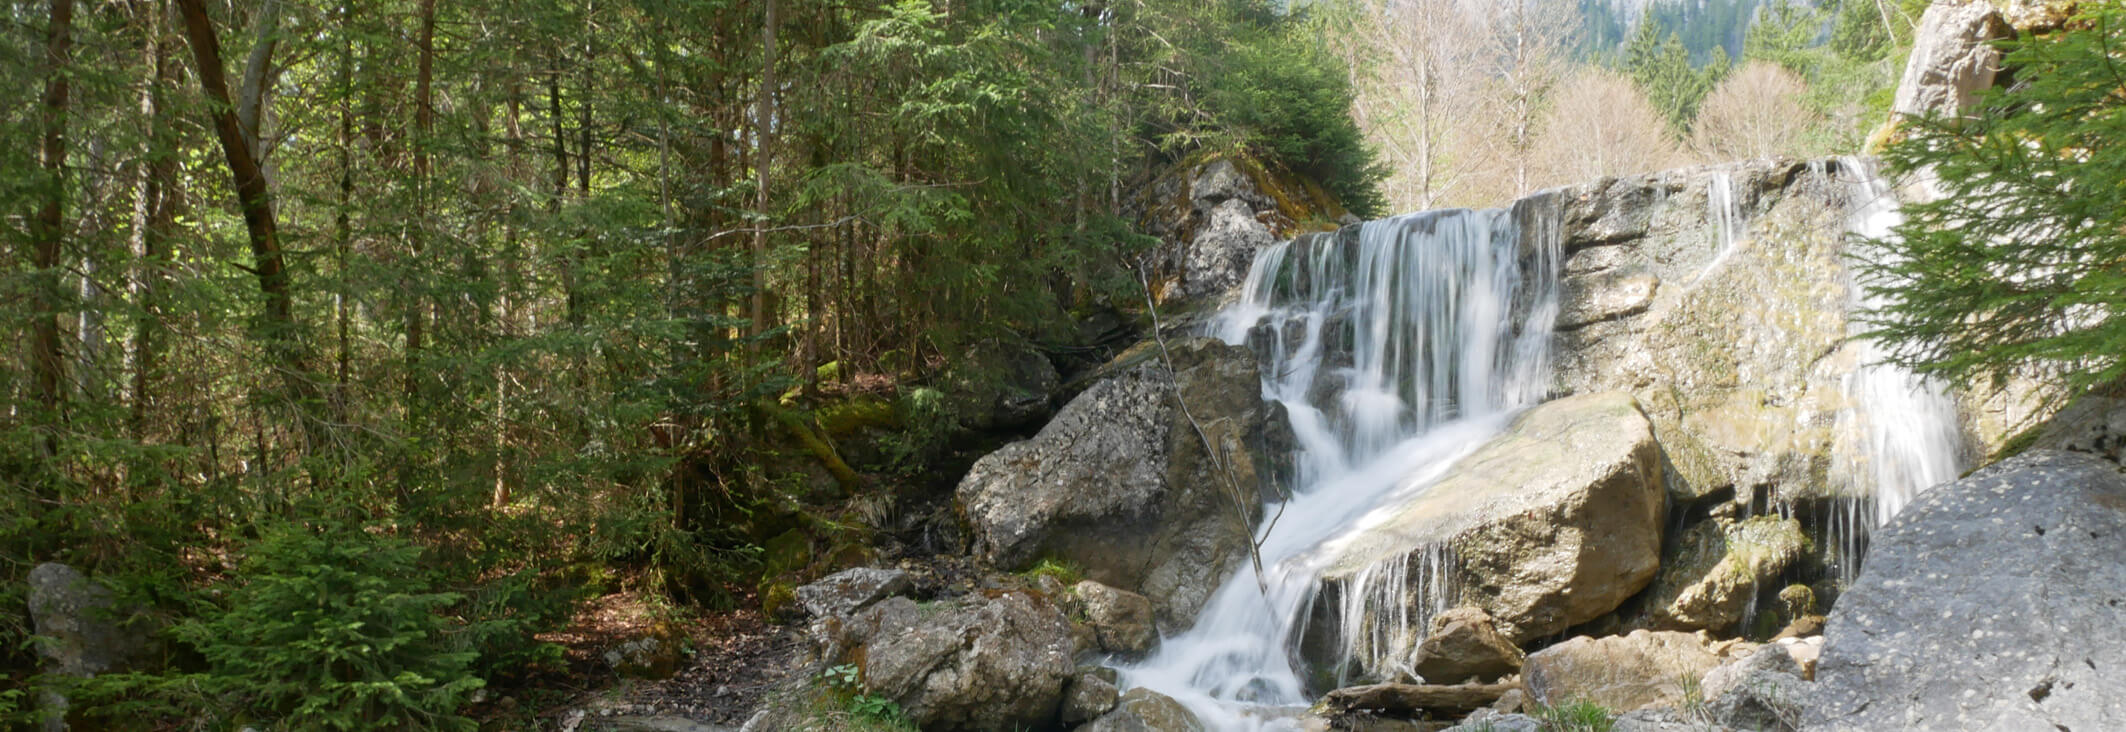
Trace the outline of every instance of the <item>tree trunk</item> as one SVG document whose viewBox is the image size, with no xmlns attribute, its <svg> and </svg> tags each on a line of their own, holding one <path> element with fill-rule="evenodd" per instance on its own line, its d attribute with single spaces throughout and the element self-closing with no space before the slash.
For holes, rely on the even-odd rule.
<svg viewBox="0 0 2126 732">
<path fill-rule="evenodd" d="M 66 68 L 71 58 L 71 31 L 74 8 L 73 0 L 51 0 L 45 60 L 46 83 L 43 99 L 40 162 L 45 175 L 43 199 L 31 224 L 31 264 L 36 281 L 32 323 L 31 366 L 36 397 L 55 425 L 62 419 L 61 406 L 65 399 L 66 379 L 58 317 L 64 297 L 60 290 L 60 259 L 64 234 L 64 210 L 66 194 L 67 124 L 70 88 Z"/>
<path fill-rule="evenodd" d="M 413 417 L 419 412 L 421 403 L 420 363 L 428 314 L 424 291 L 425 276 L 425 240 L 430 217 L 431 175 L 431 157 L 429 149 L 433 123 L 432 85 L 435 0 L 421 0 L 419 7 L 420 24 L 415 99 L 415 134 L 413 142 L 413 179 L 415 215 L 411 224 L 409 241 L 412 290 L 409 294 L 406 327 L 407 368 L 404 386 L 408 417 Z"/>
<path fill-rule="evenodd" d="M 750 300 L 748 352 L 757 355 L 760 335 L 765 331 L 767 320 L 766 304 L 767 224 L 765 219 L 771 207 L 770 186 L 770 169 L 773 160 L 774 126 L 774 93 L 776 84 L 777 42 L 777 0 L 764 0 L 762 77 L 758 90 L 758 100 L 755 114 L 757 151 L 755 157 L 757 208 L 762 220 L 757 222 L 752 244 L 751 258 L 753 292 Z"/>
<path fill-rule="evenodd" d="M 217 37 L 202 0 L 178 0 L 202 88 L 210 105 L 211 121 L 234 183 L 253 258 L 252 273 L 256 276 L 264 299 L 262 333 L 269 355 L 291 398 L 295 400 L 302 427 L 315 449 L 321 423 L 316 417 L 320 393 L 306 371 L 307 360 L 293 312 L 292 290 L 278 234 L 271 193 L 254 138 L 256 130 L 247 130 L 237 116 L 238 104 L 255 109 L 261 105 L 257 99 L 231 100 Z"/>
</svg>

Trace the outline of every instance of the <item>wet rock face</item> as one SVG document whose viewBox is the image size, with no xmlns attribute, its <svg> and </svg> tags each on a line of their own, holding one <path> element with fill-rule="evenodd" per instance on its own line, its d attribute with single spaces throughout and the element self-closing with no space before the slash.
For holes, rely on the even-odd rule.
<svg viewBox="0 0 2126 732">
<path fill-rule="evenodd" d="M 1748 609 L 1759 594 L 1771 595 L 1782 573 L 1804 559 L 1809 542 L 1799 521 L 1768 514 L 1740 521 L 1704 520 L 1683 535 L 1675 547 L 1667 548 L 1663 567 L 1650 592 L 1648 624 L 1655 629 L 1729 631 L 1740 627 Z"/>
<path fill-rule="evenodd" d="M 1056 722 L 1067 685 L 1075 675 L 1069 625 L 1061 611 L 1044 598 L 1029 592 L 1003 592 L 990 597 L 968 597 L 921 606 L 905 597 L 893 597 L 823 628 L 823 657 L 834 663 L 856 663 L 866 692 L 894 700 L 922 729 L 971 731 L 1046 727 Z"/>
<path fill-rule="evenodd" d="M 1820 694 L 1806 721 L 1810 730 L 1955 729 L 2125 729 L 2126 661 L 2126 542 L 2126 479 L 2115 465 L 2087 455 L 2035 450 L 1923 494 L 1874 536 L 1867 566 L 1831 612 L 1816 676 Z"/>
<path fill-rule="evenodd" d="M 1478 607 L 1496 619 L 1499 632 L 1512 643 L 1523 643 L 1608 613 L 1647 584 L 1657 570 L 1664 513 L 1662 455 L 1649 423 L 1628 393 L 1611 392 L 1557 399 L 1526 411 L 1500 436 L 1461 461 L 1430 488 L 1345 542 L 1322 576 L 1325 597 L 1315 603 L 1317 613 L 1331 612 L 1367 591 L 1356 582 L 1369 568 L 1404 555 L 1413 570 L 1424 563 L 1418 553 L 1440 544 L 1452 547 L 1454 581 L 1460 602 Z M 1337 619 L 1319 613 L 1308 634 L 1318 636 L 1339 632 Z M 1330 648 L 1334 642 L 1313 637 L 1306 647 Z M 1423 607 L 1415 598 L 1402 598 L 1406 605 Z"/>
<path fill-rule="evenodd" d="M 1152 598 L 1162 628 L 1186 627 L 1216 586 L 1245 557 L 1264 493 L 1274 493 L 1278 462 L 1288 453 L 1279 435 L 1289 434 L 1281 412 L 1261 400 L 1259 374 L 1249 351 L 1210 339 L 1168 342 L 1175 371 L 1169 372 L 1156 347 L 1134 349 L 1122 358 L 1135 359 L 1079 395 L 1033 438 L 1008 445 L 978 461 L 957 487 L 957 497 L 974 534 L 975 553 L 998 567 L 1018 568 L 1045 557 L 1074 563 L 1092 580 Z"/>
<path fill-rule="evenodd" d="M 1558 191 L 1565 254 L 1554 376 L 1560 394 L 1624 390 L 1638 398 L 1676 471 L 1666 487 L 1681 505 L 1734 486 L 1826 487 L 1834 450 L 1836 416 L 1845 405 L 1841 379 L 1859 363 L 1854 347 L 1846 346 L 1848 293 L 1844 263 L 1846 193 L 1839 177 L 1855 175 L 1834 161 L 1811 163 L 1758 161 L 1599 181 Z M 1724 200 L 1734 236 L 1724 243 L 1714 202 Z"/>
<path fill-rule="evenodd" d="M 1952 0 L 1932 3 L 1923 14 L 1892 108 L 1895 114 L 1913 116 L 1935 115 L 1954 116 L 1971 107 L 1979 91 L 1992 87 L 1999 70 L 2001 53 L 1990 45 L 1993 41 L 2015 38 L 2014 28 L 1985 0 Z"/>
<path fill-rule="evenodd" d="M 1647 707 L 1674 707 L 1686 700 L 1685 679 L 1698 680 L 1721 663 L 1696 634 L 1639 630 L 1628 635 L 1597 638 L 1577 637 L 1529 655 L 1524 665 L 1524 680 L 1531 695 L 1540 703 L 1555 706 L 1577 699 L 1592 702 L 1612 711 L 1623 712 Z"/>
</svg>

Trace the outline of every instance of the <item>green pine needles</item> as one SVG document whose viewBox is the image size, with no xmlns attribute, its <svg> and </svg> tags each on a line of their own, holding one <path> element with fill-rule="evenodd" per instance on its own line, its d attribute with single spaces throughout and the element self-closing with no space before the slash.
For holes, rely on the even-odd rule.
<svg viewBox="0 0 2126 732">
<path fill-rule="evenodd" d="M 258 544 L 244 571 L 248 581 L 232 593 L 227 609 L 177 627 L 176 634 L 202 651 L 211 669 L 204 682 L 244 709 L 240 716 L 263 718 L 288 729 L 475 729 L 474 722 L 458 713 L 470 693 L 484 683 L 469 671 L 478 653 L 453 647 L 448 638 L 459 624 L 439 612 L 459 601 L 458 594 L 431 592 L 420 568 L 421 549 L 401 539 L 354 530 L 319 533 L 300 528 L 275 530 Z"/>
<path fill-rule="evenodd" d="M 1904 177 L 1930 170 L 1944 196 L 1936 201 L 1906 206 L 1905 219 L 1861 266 L 1864 285 L 1889 302 L 1870 317 L 1871 335 L 1884 345 L 1892 361 L 1960 383 L 2001 383 L 2013 374 L 2039 374 L 2063 388 L 2054 398 L 2070 396 L 2126 376 L 2126 318 L 2126 206 L 2126 75 L 2125 7 L 2107 2 L 2086 7 L 2066 31 L 2006 43 L 2004 65 L 2015 81 L 2004 90 L 1987 91 L 1967 118 L 1908 119 L 1909 135 L 1889 146 L 1884 156 L 1892 170 Z"/>
</svg>

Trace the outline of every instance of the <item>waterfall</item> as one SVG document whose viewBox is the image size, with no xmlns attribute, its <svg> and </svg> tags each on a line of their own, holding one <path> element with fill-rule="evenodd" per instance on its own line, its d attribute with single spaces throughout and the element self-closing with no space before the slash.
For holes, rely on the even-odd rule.
<svg viewBox="0 0 2126 732">
<path fill-rule="evenodd" d="M 1834 514 L 1828 528 L 1840 556 L 1839 579 L 1848 584 L 1857 575 L 1859 559 L 1871 530 L 1886 523 L 1923 490 L 1957 479 L 1965 461 L 1957 404 L 1944 384 L 1885 361 L 1887 355 L 1872 339 L 1857 339 L 1858 363 L 1841 385 L 1849 407 L 1840 413 L 1840 434 L 1854 442 L 1833 478 L 1853 500 Z M 1889 183 L 1878 174 L 1872 161 L 1841 157 L 1838 168 L 1846 172 L 1849 201 L 1847 230 L 1864 241 L 1889 236 L 1903 219 Z M 1849 311 L 1858 316 L 1875 311 L 1888 303 L 1856 282 L 1849 289 Z M 1863 330 L 1854 316 L 1854 333 Z"/>
<path fill-rule="evenodd" d="M 1505 210 L 1445 210 L 1406 215 L 1272 246 L 1256 256 L 1240 300 L 1213 319 L 1212 332 L 1228 342 L 1253 346 L 1263 364 L 1263 395 L 1286 408 L 1298 443 L 1294 494 L 1284 505 L 1269 507 L 1259 538 L 1264 577 L 1247 565 L 1219 587 L 1191 629 L 1163 642 L 1154 656 L 1120 670 L 1125 685 L 1149 687 L 1187 705 L 1213 730 L 1289 728 L 1291 708 L 1308 702 L 1292 652 L 1321 571 L 1341 538 L 1371 523 L 1369 512 L 1405 501 L 1502 429 L 1516 410 L 1540 401 L 1548 385 L 1551 328 L 1558 310 L 1559 243 L 1556 200 L 1540 194 Z M 1394 649 L 1409 641 L 1378 637 L 1380 647 Z M 1407 572 L 1383 570 L 1400 582 Z M 1444 595 L 1440 587 L 1417 590 Z"/>
<path fill-rule="evenodd" d="M 1737 241 L 1743 237 L 1747 224 L 1746 215 L 1736 197 L 1732 175 L 1725 171 L 1715 171 L 1711 175 L 1707 190 L 1708 208 L 1708 221 L 1714 228 L 1717 246 L 1714 256 L 1699 272 L 1689 285 L 1694 287 L 1720 268 L 1733 252 Z"/>
</svg>

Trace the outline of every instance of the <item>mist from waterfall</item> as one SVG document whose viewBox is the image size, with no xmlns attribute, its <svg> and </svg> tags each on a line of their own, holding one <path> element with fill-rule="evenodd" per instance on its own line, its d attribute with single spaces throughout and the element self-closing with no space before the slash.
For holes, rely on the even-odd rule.
<svg viewBox="0 0 2126 732">
<path fill-rule="evenodd" d="M 1190 630 L 1164 641 L 1153 657 L 1121 669 L 1124 686 L 1146 686 L 1189 706 L 1210 729 L 1289 729 L 1293 709 L 1309 702 L 1292 652 L 1319 575 L 1344 538 L 1379 520 L 1368 515 L 1417 495 L 1461 458 L 1502 430 L 1516 410 L 1541 400 L 1548 385 L 1551 332 L 1558 310 L 1559 236 L 1554 199 L 1537 195 L 1508 210 L 1434 210 L 1364 224 L 1354 232 L 1306 237 L 1264 249 L 1254 261 L 1242 297 L 1213 320 L 1214 333 L 1230 343 L 1251 345 L 1263 363 L 1263 394 L 1287 410 L 1298 444 L 1293 495 L 1283 506 L 1270 506 L 1258 535 L 1264 576 L 1245 566 L 1218 589 Z"/>
</svg>

